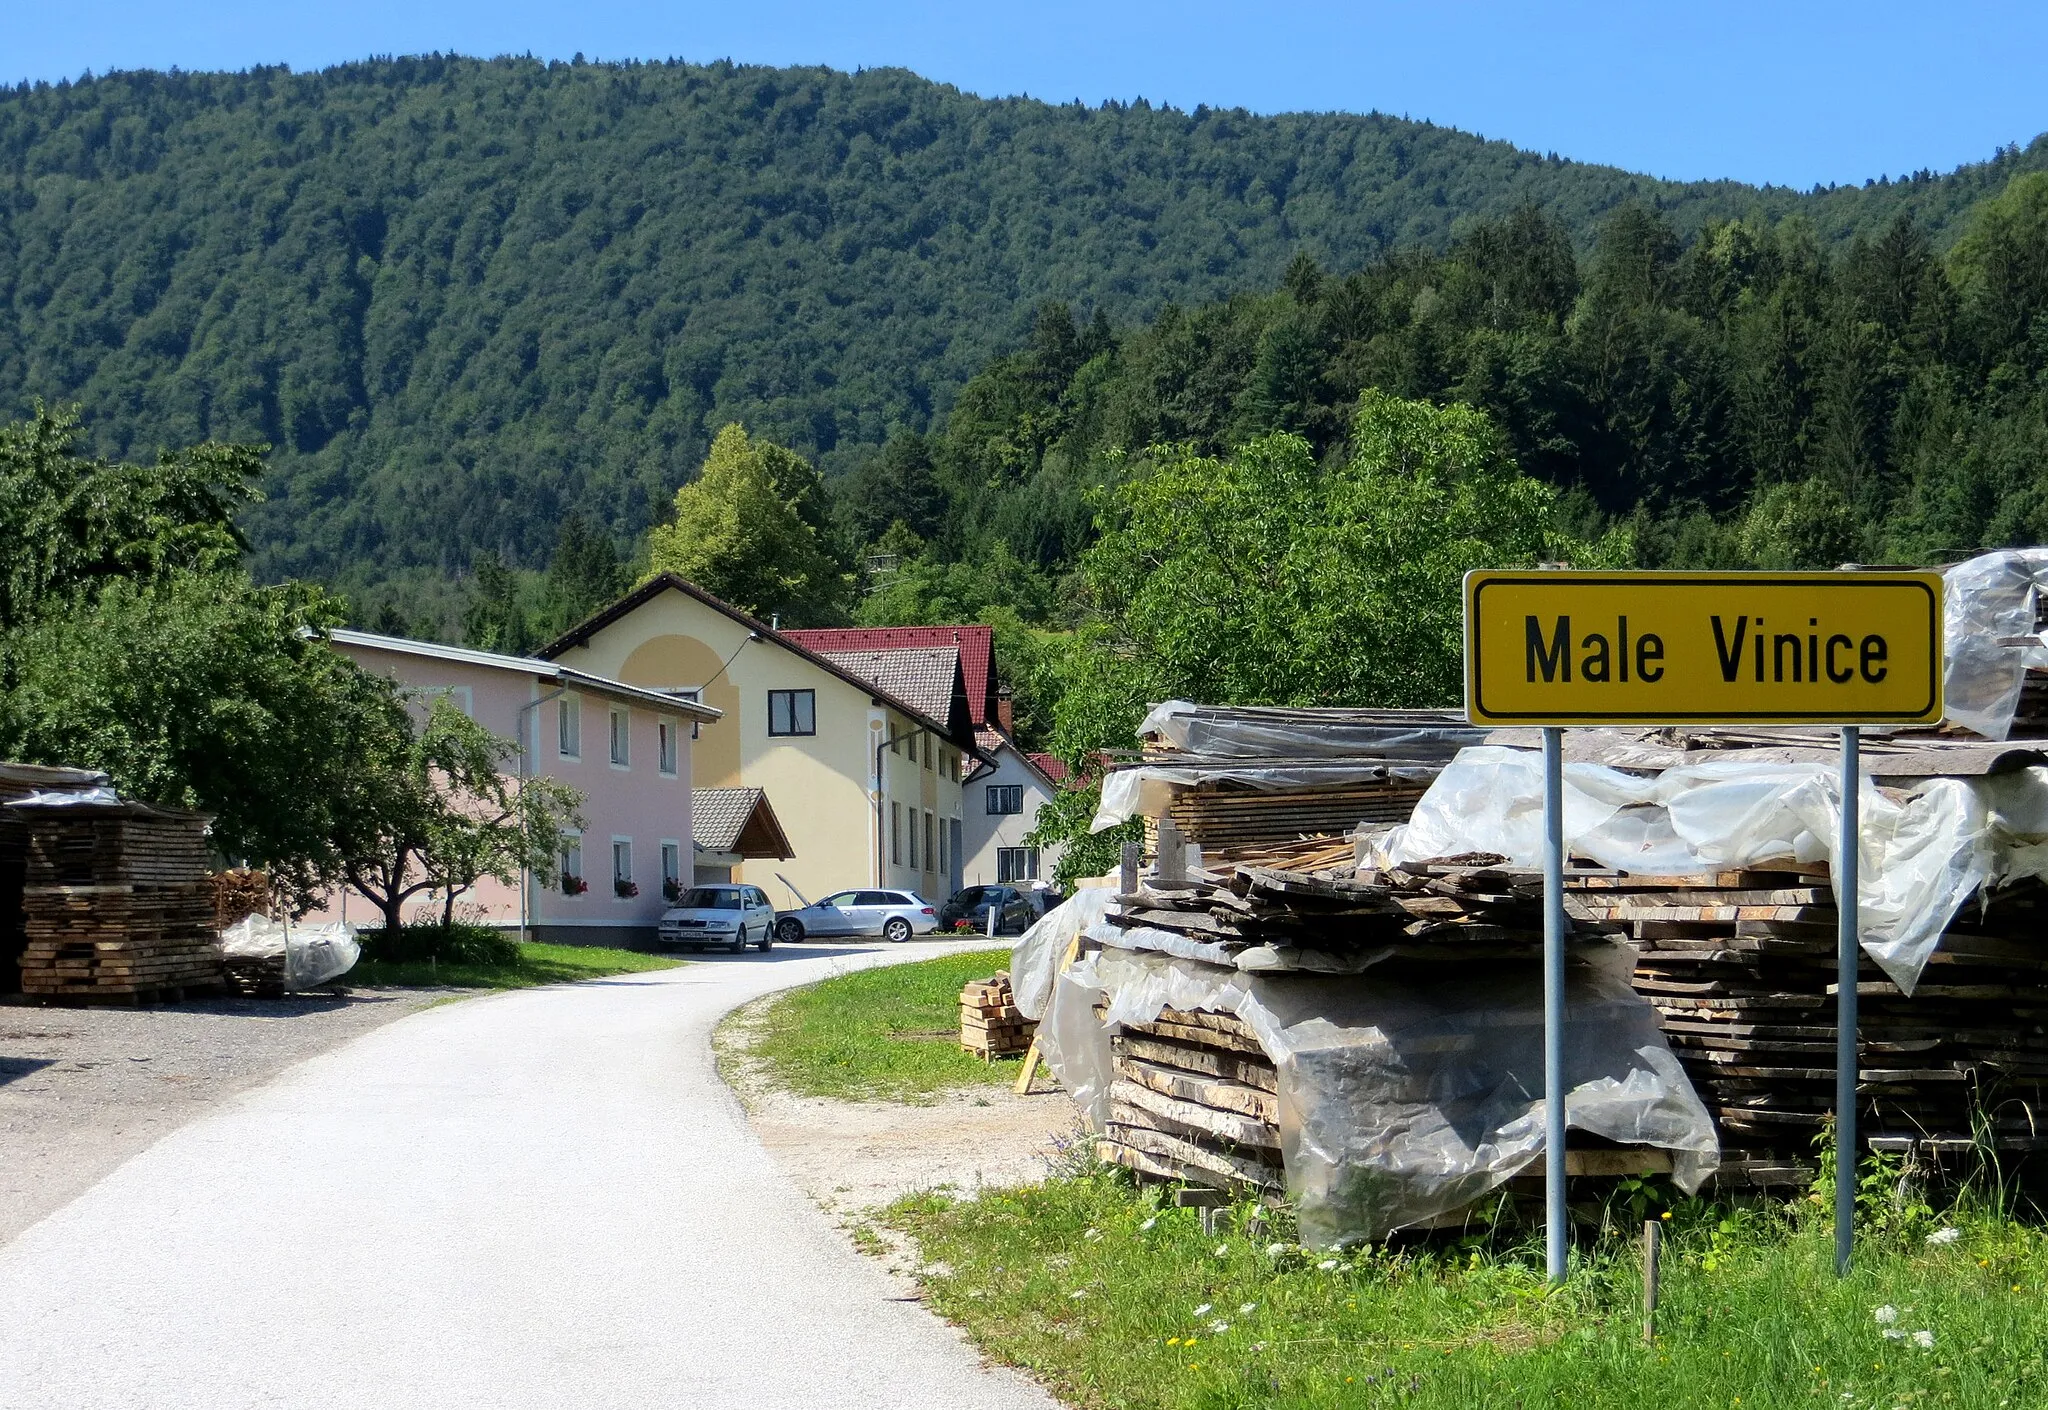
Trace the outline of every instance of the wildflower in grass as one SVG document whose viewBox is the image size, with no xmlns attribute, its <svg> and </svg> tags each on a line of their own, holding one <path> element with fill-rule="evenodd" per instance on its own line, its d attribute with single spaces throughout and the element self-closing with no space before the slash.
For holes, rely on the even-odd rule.
<svg viewBox="0 0 2048 1410">
<path fill-rule="evenodd" d="M 1241 1304 L 1238 1310 L 1239 1316 L 1250 1315 L 1256 1308 L 1257 1304 L 1253 1302 L 1247 1302 Z"/>
<path fill-rule="evenodd" d="M 1157 1224 L 1157 1216 L 1147 1217 L 1140 1225 L 1139 1228 L 1141 1232 L 1150 1230 Z"/>
<path fill-rule="evenodd" d="M 1253 1343 L 1252 1348 L 1253 1352 L 1264 1352 L 1267 1348 L 1267 1342 L 1260 1341 Z"/>
<path fill-rule="evenodd" d="M 1875 1321 L 1881 1325 L 1890 1325 L 1896 1322 L 1898 1318 L 1898 1309 L 1894 1306 L 1888 1304 L 1874 1309 L 1873 1314 Z"/>
<path fill-rule="evenodd" d="M 1194 1308 L 1192 1316 L 1200 1317 L 1212 1310 L 1212 1304 L 1206 1302 Z"/>
<path fill-rule="evenodd" d="M 1085 1230 L 1083 1237 L 1085 1241 L 1099 1241 L 1103 1236 L 1100 1230 L 1093 1228 Z"/>
<path fill-rule="evenodd" d="M 1276 1242 L 1268 1245 L 1265 1250 L 1266 1256 L 1270 1258 L 1277 1259 L 1287 1255 L 1292 1251 L 1292 1246 L 1283 1242 Z"/>
<path fill-rule="evenodd" d="M 1327 1259 L 1322 1261 L 1317 1265 L 1320 1271 L 1334 1271 L 1338 1266 L 1338 1260 L 1334 1259 Z"/>
<path fill-rule="evenodd" d="M 1881 1333 L 1884 1339 L 1892 1341 L 1904 1341 L 1906 1334 L 1903 1330 L 1895 1328 L 1885 1328 Z"/>
<path fill-rule="evenodd" d="M 1229 1245 L 1225 1243 L 1217 1246 L 1214 1252 L 1216 1257 L 1223 1257 L 1227 1255 L 1229 1251 Z"/>
<path fill-rule="evenodd" d="M 1229 1324 L 1219 1319 L 1209 1322 L 1209 1328 L 1213 1335 L 1221 1335 L 1228 1332 Z"/>
<path fill-rule="evenodd" d="M 1087 1295 L 1087 1289 L 1077 1289 L 1069 1293 L 1069 1298 L 1075 1300 L 1084 1299 Z"/>
<path fill-rule="evenodd" d="M 1951 1226 L 1939 1229 L 1928 1235 L 1926 1239 L 1927 1244 L 1938 1247 L 1952 1244 L 1960 1240 L 1963 1232 L 1958 1228 Z"/>
<path fill-rule="evenodd" d="M 1912 1339 L 1916 1346 L 1923 1350 L 1932 1351 L 1934 1344 L 1934 1336 L 1930 1329 L 1922 1329 L 1912 1333 Z"/>
</svg>

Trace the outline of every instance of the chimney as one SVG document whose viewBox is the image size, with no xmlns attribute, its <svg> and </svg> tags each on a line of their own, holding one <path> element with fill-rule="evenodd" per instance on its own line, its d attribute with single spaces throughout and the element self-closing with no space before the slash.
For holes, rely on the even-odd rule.
<svg viewBox="0 0 2048 1410">
<path fill-rule="evenodd" d="M 1014 712 L 1012 693 L 1010 687 L 1004 686 L 998 689 L 997 712 L 997 721 L 1001 730 L 1007 735 L 1014 732 L 1013 716 Z"/>
</svg>

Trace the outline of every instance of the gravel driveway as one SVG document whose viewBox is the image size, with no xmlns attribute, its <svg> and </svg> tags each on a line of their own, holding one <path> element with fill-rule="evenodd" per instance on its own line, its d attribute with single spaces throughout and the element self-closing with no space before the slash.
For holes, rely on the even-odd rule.
<svg viewBox="0 0 2048 1410">
<path fill-rule="evenodd" d="M 88 1188 L 119 1164 L 236 1092 L 265 1081 L 293 1064 L 445 998 L 449 991 L 362 990 L 342 995 L 300 996 L 277 1000 L 219 999 L 148 1009 L 54 1008 L 0 1001 L 0 1246 Z"/>
</svg>

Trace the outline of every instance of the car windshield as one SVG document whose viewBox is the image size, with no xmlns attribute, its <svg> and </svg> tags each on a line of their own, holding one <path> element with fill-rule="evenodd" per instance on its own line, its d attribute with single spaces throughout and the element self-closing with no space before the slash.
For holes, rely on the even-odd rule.
<svg viewBox="0 0 2048 1410">
<path fill-rule="evenodd" d="M 689 890 L 683 894 L 678 903 L 682 908 L 709 910 L 737 911 L 742 909 L 740 892 L 733 888 L 711 887 L 698 887 Z"/>
</svg>

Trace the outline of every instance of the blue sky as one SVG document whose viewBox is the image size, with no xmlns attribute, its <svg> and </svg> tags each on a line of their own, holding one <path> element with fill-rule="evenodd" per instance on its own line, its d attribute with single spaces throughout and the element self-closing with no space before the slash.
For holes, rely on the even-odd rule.
<svg viewBox="0 0 2048 1410">
<path fill-rule="evenodd" d="M 1659 3 L 1302 3 L 1286 5 L 1183 3 L 834 4 L 797 0 L 710 4 L 617 0 L 546 4 L 522 0 L 363 0 L 319 6 L 248 0 L 169 6 L 157 0 L 16 1 L 0 51 L 0 79 L 54 79 L 113 68 L 236 68 L 265 62 L 312 68 L 376 53 L 459 52 L 827 64 L 840 68 L 900 66 L 985 96 L 1023 93 L 1054 100 L 1145 97 L 1179 106 L 1242 106 L 1263 112 L 1312 109 L 1377 110 L 1427 119 L 1541 150 L 1675 178 L 1729 177 L 1802 186 L 1952 167 L 2048 129 L 2048 4 L 1992 3 Z"/>
</svg>

